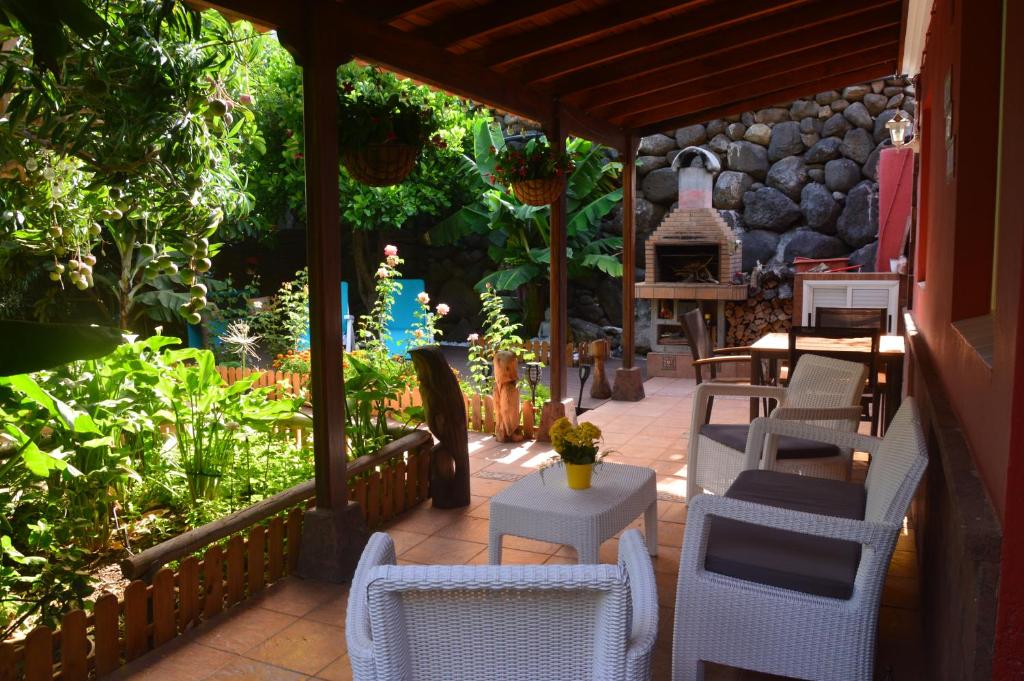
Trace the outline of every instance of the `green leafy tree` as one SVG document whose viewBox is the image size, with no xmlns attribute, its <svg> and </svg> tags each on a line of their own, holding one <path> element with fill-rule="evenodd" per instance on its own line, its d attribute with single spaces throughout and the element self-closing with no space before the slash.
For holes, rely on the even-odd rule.
<svg viewBox="0 0 1024 681">
<path fill-rule="evenodd" d="M 479 178 L 479 200 L 463 207 L 436 225 L 429 233 L 432 243 L 449 244 L 472 234 L 485 235 L 489 242 L 488 254 L 498 269 L 480 280 L 475 287 L 482 292 L 489 283 L 499 292 L 521 292 L 524 303 L 524 328 L 529 333 L 535 332 L 543 316 L 546 286 L 550 269 L 550 208 L 530 206 L 519 202 L 508 188 L 493 181 L 498 151 L 505 147 L 505 141 L 498 125 L 479 119 L 473 125 L 474 159 L 466 159 Z M 569 277 L 578 276 L 587 271 L 600 271 L 615 277 L 621 276 L 621 237 L 601 236 L 601 221 L 621 201 L 622 191 L 618 184 L 621 165 L 608 159 L 603 148 L 583 139 L 570 139 L 566 148 L 576 165 L 567 182 L 567 228 Z"/>
<path fill-rule="evenodd" d="M 248 66 L 268 40 L 243 23 L 232 24 L 215 12 L 199 14 L 179 3 L 142 0 L 111 3 L 89 2 L 106 25 L 101 31 L 62 34 L 68 42 L 59 70 L 44 70 L 34 59 L 36 45 L 27 37 L 18 37 L 0 55 L 5 76 L 0 87 L 0 100 L 7 103 L 0 121 L 0 157 L 8 159 L 0 175 L 0 248 L 32 259 L 47 270 L 54 283 L 48 298 L 57 298 L 64 289 L 78 289 L 78 298 L 97 303 L 102 315 L 128 329 L 147 305 L 175 305 L 181 315 L 193 322 L 206 303 L 203 279 L 218 246 L 212 242 L 224 217 L 244 214 L 252 207 L 243 176 L 234 162 L 258 136 L 248 85 Z M 143 296 L 147 292 L 176 289 L 178 294 Z M 46 312 L 46 299 L 36 310 Z"/>
</svg>

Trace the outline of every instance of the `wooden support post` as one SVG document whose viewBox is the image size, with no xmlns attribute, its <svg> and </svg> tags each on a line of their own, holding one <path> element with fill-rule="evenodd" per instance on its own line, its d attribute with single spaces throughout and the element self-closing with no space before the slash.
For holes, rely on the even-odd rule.
<svg viewBox="0 0 1024 681">
<path fill-rule="evenodd" d="M 622 150 L 623 168 L 623 264 L 622 295 L 623 299 L 622 366 L 616 372 L 612 396 L 612 400 L 637 401 L 644 398 L 643 380 L 639 367 L 634 367 L 635 347 L 635 276 L 636 266 L 635 231 L 636 156 L 639 145 L 639 138 L 635 135 L 631 134 L 626 136 L 626 147 Z"/>
<path fill-rule="evenodd" d="M 305 32 L 298 40 L 297 51 L 303 67 L 303 89 L 307 224 L 307 255 L 310 295 L 310 336 L 316 507 L 306 512 L 298 572 L 300 576 L 335 581 L 347 579 L 353 572 L 367 537 L 359 507 L 347 499 L 344 417 L 345 401 L 342 363 L 343 341 L 341 327 L 340 270 L 341 246 L 338 175 L 337 85 L 338 50 L 325 3 L 306 3 Z"/>
<path fill-rule="evenodd" d="M 566 197 L 564 191 L 550 207 L 550 288 L 551 327 L 550 338 L 552 351 L 550 358 L 550 375 L 551 401 L 559 404 L 566 394 L 567 377 L 565 356 L 561 350 L 567 346 L 567 304 L 568 290 L 567 272 Z M 549 142 L 556 151 L 561 152 L 565 151 L 565 132 L 556 106 L 556 113 L 547 131 Z"/>
<path fill-rule="evenodd" d="M 607 377 L 605 367 L 605 363 L 609 354 L 609 342 L 603 339 L 599 340 L 591 341 L 589 348 L 589 352 L 591 359 L 593 372 L 591 380 L 590 396 L 595 399 L 608 399 L 612 393 Z"/>
</svg>

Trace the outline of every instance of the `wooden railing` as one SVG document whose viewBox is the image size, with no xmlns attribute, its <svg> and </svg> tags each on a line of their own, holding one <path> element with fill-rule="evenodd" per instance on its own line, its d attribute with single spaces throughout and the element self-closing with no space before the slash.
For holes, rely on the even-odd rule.
<svg viewBox="0 0 1024 681">
<path fill-rule="evenodd" d="M 296 569 L 301 542 L 302 514 L 314 497 L 313 483 L 308 481 L 236 513 L 186 533 L 121 562 L 125 577 L 152 576 L 150 582 L 134 578 L 120 599 L 108 592 L 97 597 L 91 613 L 78 609 L 65 613 L 57 630 L 42 625 L 33 629 L 22 642 L 0 642 L 0 681 L 79 681 L 106 676 L 147 652 L 161 646 L 213 616 L 262 591 L 266 587 Z M 352 461 L 347 468 L 350 497 L 359 501 L 370 529 L 428 498 L 429 454 L 434 442 L 430 432 L 418 429 L 383 447 L 379 452 Z M 163 566 L 180 558 L 177 570 Z"/>
</svg>

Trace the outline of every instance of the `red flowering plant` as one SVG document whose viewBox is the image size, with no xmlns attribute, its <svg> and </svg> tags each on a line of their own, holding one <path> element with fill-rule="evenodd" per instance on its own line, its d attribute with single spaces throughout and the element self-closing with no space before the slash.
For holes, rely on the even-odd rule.
<svg viewBox="0 0 1024 681">
<path fill-rule="evenodd" d="M 395 77 L 375 69 L 370 69 L 356 77 L 342 80 L 339 87 L 338 139 L 340 151 L 357 151 L 371 145 L 406 145 L 420 147 L 429 141 L 439 145 L 444 143 L 436 133 L 440 125 L 434 111 L 415 87 L 405 88 Z"/>
<path fill-rule="evenodd" d="M 508 185 L 529 180 L 548 179 L 554 177 L 564 177 L 573 171 L 574 164 L 570 156 L 564 151 L 558 152 L 543 138 L 532 138 L 524 145 L 517 147 L 507 145 L 499 150 L 491 149 L 495 156 L 495 164 L 490 177 L 491 183 Z"/>
</svg>

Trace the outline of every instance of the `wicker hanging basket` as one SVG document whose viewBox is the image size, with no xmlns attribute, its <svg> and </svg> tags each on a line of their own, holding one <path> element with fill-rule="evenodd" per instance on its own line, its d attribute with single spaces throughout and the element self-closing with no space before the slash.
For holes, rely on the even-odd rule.
<svg viewBox="0 0 1024 681">
<path fill-rule="evenodd" d="M 517 199 L 526 204 L 534 206 L 542 206 L 550 204 L 557 200 L 565 189 L 565 176 L 554 176 L 549 178 L 525 180 L 511 184 L 512 190 Z"/>
<path fill-rule="evenodd" d="M 342 154 L 342 163 L 352 177 L 363 184 L 370 186 L 388 186 L 400 183 L 411 173 L 415 166 L 421 147 L 402 144 L 371 144 L 359 150 L 347 151 Z"/>
</svg>

